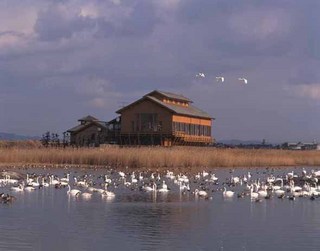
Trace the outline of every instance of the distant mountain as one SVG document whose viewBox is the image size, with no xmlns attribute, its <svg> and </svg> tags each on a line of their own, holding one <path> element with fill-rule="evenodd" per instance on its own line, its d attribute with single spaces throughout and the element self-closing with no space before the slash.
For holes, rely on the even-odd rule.
<svg viewBox="0 0 320 251">
<path fill-rule="evenodd" d="M 258 144 L 262 144 L 262 141 L 260 140 L 241 140 L 234 139 L 230 140 L 223 140 L 217 141 L 218 143 L 222 143 L 228 145 L 243 145 Z M 266 142 L 266 144 L 271 144 L 268 142 Z"/>
<path fill-rule="evenodd" d="M 11 133 L 6 133 L 0 132 L 0 140 L 39 140 L 40 138 L 41 137 L 29 136 L 19 135 Z"/>
</svg>

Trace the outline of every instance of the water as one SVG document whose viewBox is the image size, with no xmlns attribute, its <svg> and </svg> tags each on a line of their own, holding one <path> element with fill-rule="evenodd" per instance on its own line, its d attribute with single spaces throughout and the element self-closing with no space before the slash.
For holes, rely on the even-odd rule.
<svg viewBox="0 0 320 251">
<path fill-rule="evenodd" d="M 183 195 L 173 189 L 166 195 L 147 193 L 122 189 L 115 190 L 116 196 L 113 200 L 104 199 L 95 192 L 91 200 L 85 200 L 81 198 L 70 198 L 66 193 L 67 189 L 43 188 L 32 192 L 14 193 L 6 187 L 0 189 L 16 196 L 17 200 L 11 204 L 0 204 L 0 250 L 135 250 L 260 250 L 318 250 L 320 245 L 320 197 L 313 201 L 307 198 L 299 198 L 294 201 L 283 199 L 274 198 L 260 202 L 251 202 L 249 198 L 222 199 L 222 192 L 214 192 L 212 200 L 197 199 L 191 194 Z M 225 169 L 215 172 L 219 178 L 230 177 L 229 170 Z M 63 171 L 49 170 L 62 176 Z M 89 172 L 98 174 L 104 172 L 98 170 Z M 243 169 L 235 172 L 244 173 Z M 44 170 L 36 170 L 44 174 Z M 282 174 L 284 170 L 276 171 Z M 171 188 L 174 184 L 168 184 Z"/>
</svg>

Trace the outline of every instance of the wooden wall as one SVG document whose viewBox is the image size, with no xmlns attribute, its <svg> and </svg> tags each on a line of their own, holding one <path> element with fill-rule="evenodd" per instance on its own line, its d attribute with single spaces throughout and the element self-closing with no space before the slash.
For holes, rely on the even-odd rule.
<svg viewBox="0 0 320 251">
<path fill-rule="evenodd" d="M 107 135 L 107 131 L 103 129 L 102 128 L 99 132 L 98 130 L 98 126 L 94 124 L 92 124 L 86 128 L 76 133 L 72 133 L 70 138 L 71 144 L 73 144 L 79 146 L 94 146 L 98 145 L 103 142 L 104 142 Z"/>
<path fill-rule="evenodd" d="M 172 129 L 172 113 L 168 111 L 164 108 L 160 106 L 149 100 L 144 100 L 132 106 L 122 112 L 121 117 L 121 133 L 134 133 L 137 131 L 132 131 L 132 121 L 136 122 L 137 114 L 142 113 L 154 113 L 158 114 L 158 121 L 162 121 L 162 127 L 161 131 L 155 133 L 163 134 L 164 133 L 171 133 Z"/>
</svg>

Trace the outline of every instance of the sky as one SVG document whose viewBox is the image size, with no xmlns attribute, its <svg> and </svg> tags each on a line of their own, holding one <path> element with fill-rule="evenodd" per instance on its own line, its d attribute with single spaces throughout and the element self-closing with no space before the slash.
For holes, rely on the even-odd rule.
<svg viewBox="0 0 320 251">
<path fill-rule="evenodd" d="M 227 0 L 26 0 L 0 0 L 0 131 L 33 136 L 41 135 L 47 130 L 60 133 L 76 125 L 79 118 L 91 114 L 105 121 L 114 119 L 116 110 L 155 89 L 182 94 L 194 101 L 194 105 L 204 110 L 214 117 L 213 135 L 218 141 L 227 139 L 254 140 L 265 139 L 269 142 L 302 141 L 320 140 L 320 14 L 320 0 L 265 0 L 253 1 Z M 216 82 L 215 76 L 225 76 L 224 84 Z M 237 80 L 240 76 L 248 79 L 247 86 Z M 199 72 L 204 72 L 207 77 L 199 79 L 194 76 Z"/>
</svg>

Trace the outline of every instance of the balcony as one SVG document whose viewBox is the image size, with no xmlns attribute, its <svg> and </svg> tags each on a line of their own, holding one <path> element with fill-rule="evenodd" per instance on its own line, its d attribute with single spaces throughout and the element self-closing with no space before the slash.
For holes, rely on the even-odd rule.
<svg viewBox="0 0 320 251">
<path fill-rule="evenodd" d="M 199 142 L 208 143 L 212 143 L 213 141 L 211 136 L 197 135 L 189 135 L 182 131 L 173 131 L 173 136 L 177 137 L 186 142 Z"/>
</svg>

